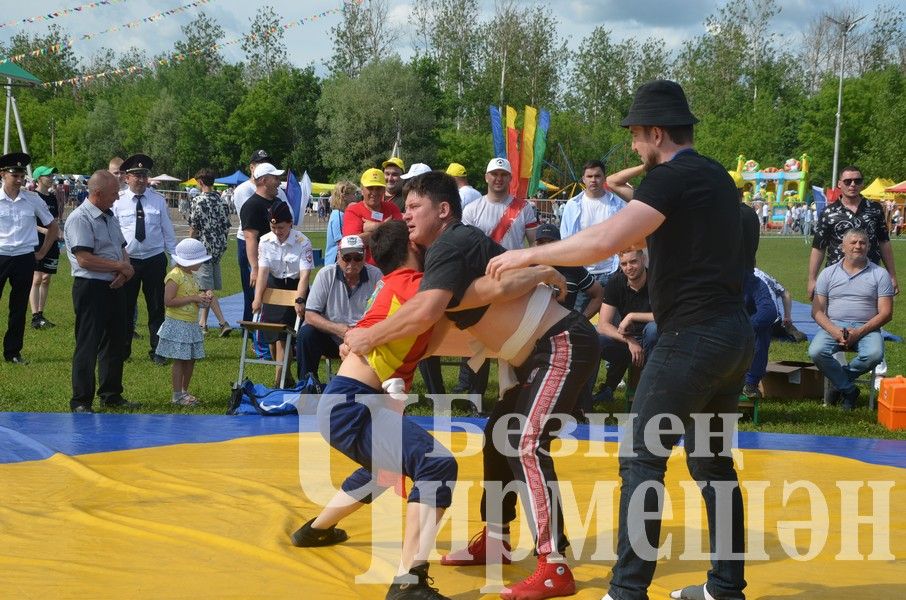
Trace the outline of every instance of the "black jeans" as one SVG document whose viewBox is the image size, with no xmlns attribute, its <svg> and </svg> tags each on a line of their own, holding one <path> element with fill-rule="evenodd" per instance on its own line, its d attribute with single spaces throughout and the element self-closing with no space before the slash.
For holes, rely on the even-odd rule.
<svg viewBox="0 0 906 600">
<path fill-rule="evenodd" d="M 10 291 L 8 304 L 9 310 L 7 328 L 3 341 L 3 350 L 4 358 L 8 360 L 20 355 L 24 342 L 24 335 L 28 302 L 35 265 L 34 252 L 16 256 L 0 256 L 0 299 L 8 280 L 10 284 Z"/>
<path fill-rule="evenodd" d="M 319 363 L 322 357 L 339 358 L 339 346 L 332 336 L 308 324 L 303 324 L 300 328 L 296 340 L 297 379 L 302 380 L 309 372 L 317 376 Z"/>
<path fill-rule="evenodd" d="M 165 314 L 164 299 L 164 279 L 166 275 L 167 261 L 165 252 L 146 259 L 130 259 L 131 264 L 135 271 L 134 276 L 124 285 L 128 323 L 124 358 L 128 359 L 131 355 L 133 335 L 135 328 L 135 311 L 140 287 L 143 292 L 148 313 L 148 324 L 150 347 L 150 353 L 154 353 L 158 342 L 158 330 L 163 323 Z"/>
<path fill-rule="evenodd" d="M 79 405 L 91 406 L 95 392 L 95 367 L 97 366 L 100 383 L 98 394 L 103 401 L 120 401 L 123 392 L 122 379 L 127 322 L 126 297 L 124 288 L 110 289 L 110 282 L 106 281 L 75 277 L 73 283 L 72 294 L 75 317 L 75 348 L 72 365 L 72 397 L 70 403 L 71 409 Z"/>
<path fill-rule="evenodd" d="M 700 486 L 708 519 L 712 564 L 707 576 L 707 590 L 717 599 L 744 599 L 744 561 L 738 557 L 744 550 L 744 521 L 742 497 L 731 455 L 721 435 L 724 425 L 715 415 L 736 413 L 744 375 L 752 359 L 754 336 L 747 314 L 741 309 L 684 328 L 680 331 L 662 331 L 642 373 L 632 408 L 637 415 L 632 424 L 632 456 L 626 456 L 622 447 L 619 462 L 622 482 L 619 508 L 618 559 L 613 569 L 609 593 L 616 600 L 646 600 L 657 562 L 650 550 L 659 547 L 661 520 L 650 515 L 660 515 L 664 497 L 656 492 L 663 484 L 670 449 L 679 441 L 680 434 L 655 432 L 647 441 L 644 433 L 649 423 L 669 414 L 685 424 L 685 444 L 689 473 Z M 706 422 L 714 437 L 698 440 L 693 414 L 703 414 L 712 417 Z M 722 515 L 720 522 L 728 527 L 720 533 L 721 544 L 717 543 L 716 525 L 718 511 Z M 730 488 L 729 496 L 718 503 L 717 487 Z M 637 488 L 645 491 L 645 496 L 632 502 Z M 643 509 L 647 517 L 636 514 Z M 710 444 L 707 450 L 699 447 Z"/>
</svg>

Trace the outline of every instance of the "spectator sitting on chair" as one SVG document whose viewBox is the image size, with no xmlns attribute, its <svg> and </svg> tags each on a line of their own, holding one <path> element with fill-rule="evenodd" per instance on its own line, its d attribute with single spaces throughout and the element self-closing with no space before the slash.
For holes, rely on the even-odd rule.
<svg viewBox="0 0 906 600">
<path fill-rule="evenodd" d="M 619 253 L 619 267 L 622 273 L 611 278 L 604 287 L 604 297 L 597 326 L 602 353 L 600 357 L 610 364 L 605 382 L 594 398 L 596 402 L 607 402 L 612 399 L 614 391 L 631 363 L 640 372 L 657 341 L 658 335 L 647 288 L 647 260 L 643 250 L 631 249 Z M 619 325 L 614 325 L 613 320 L 619 314 L 621 318 Z"/>
<path fill-rule="evenodd" d="M 853 410 L 860 392 L 853 382 L 862 374 L 872 370 L 883 359 L 883 340 L 880 328 L 892 319 L 894 286 L 888 271 L 868 260 L 869 238 L 863 230 L 850 229 L 843 236 L 843 259 L 823 270 L 818 277 L 812 307 L 812 316 L 821 328 L 810 344 L 809 355 L 819 369 L 841 395 L 844 410 Z M 859 354 L 846 365 L 842 365 L 833 357 L 837 351 L 854 350 Z"/>
<path fill-rule="evenodd" d="M 767 287 L 777 312 L 777 320 L 773 323 L 772 337 L 791 342 L 801 342 L 806 340 L 807 336 L 795 327 L 792 321 L 792 299 L 790 293 L 772 276 L 755 267 L 754 273 Z"/>
<path fill-rule="evenodd" d="M 309 277 L 313 264 L 312 244 L 304 234 L 292 228 L 293 217 L 288 204 L 278 200 L 269 209 L 270 232 L 260 238 L 258 248 L 257 279 L 252 307 L 253 313 L 261 312 L 261 322 L 281 323 L 294 328 L 296 316 L 303 319 L 309 286 Z M 296 290 L 295 308 L 263 304 L 263 294 L 269 288 L 288 290 Z M 261 337 L 270 347 L 271 354 L 276 361 L 282 361 L 285 352 L 289 351 L 280 333 L 261 332 Z M 275 377 L 275 387 L 280 387 L 282 371 L 278 365 Z M 285 379 L 287 387 L 294 387 L 292 379 L 288 373 Z"/>
<path fill-rule="evenodd" d="M 355 234 L 341 238 L 337 263 L 333 266 L 327 266 L 318 272 L 311 286 L 305 308 L 305 322 L 299 330 L 296 343 L 298 375 L 300 380 L 310 373 L 317 375 L 319 363 L 322 357 L 339 358 L 339 347 L 347 330 L 356 324 L 363 317 L 367 302 L 382 276 L 379 268 L 364 263 L 365 246 L 362 238 Z"/>
</svg>

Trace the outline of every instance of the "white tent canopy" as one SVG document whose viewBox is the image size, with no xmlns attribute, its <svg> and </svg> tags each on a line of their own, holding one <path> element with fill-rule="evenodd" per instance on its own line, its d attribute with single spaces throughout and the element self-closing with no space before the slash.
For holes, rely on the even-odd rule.
<svg viewBox="0 0 906 600">
<path fill-rule="evenodd" d="M 176 182 L 181 181 L 179 178 L 173 177 L 167 174 L 161 174 L 154 177 L 149 180 L 151 182 Z"/>
</svg>

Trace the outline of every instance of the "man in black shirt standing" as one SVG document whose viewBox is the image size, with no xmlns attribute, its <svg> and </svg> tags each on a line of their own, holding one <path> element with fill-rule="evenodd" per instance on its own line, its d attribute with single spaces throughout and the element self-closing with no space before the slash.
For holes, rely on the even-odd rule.
<svg viewBox="0 0 906 600">
<path fill-rule="evenodd" d="M 240 219 L 245 237 L 245 247 L 250 269 L 249 285 L 253 288 L 256 284 L 258 269 L 258 252 L 259 238 L 270 231 L 269 211 L 277 197 L 280 184 L 280 177 L 286 172 L 269 163 L 263 163 L 256 166 L 253 172 L 256 192 L 243 204 L 240 213 Z"/>
<path fill-rule="evenodd" d="M 673 428 L 664 434 L 662 416 L 683 422 L 688 469 L 701 488 L 708 516 L 712 561 L 706 584 L 675 590 L 670 597 L 694 600 L 744 598 L 744 523 L 742 499 L 730 449 L 720 445 L 732 437 L 719 415 L 735 425 L 739 391 L 753 354 L 753 333 L 742 303 L 743 265 L 739 202 L 733 180 L 719 163 L 695 152 L 692 146 L 694 118 L 681 87 L 673 81 L 659 80 L 642 85 L 622 125 L 631 130 L 633 150 L 641 157 L 647 173 L 626 208 L 611 218 L 556 244 L 507 252 L 490 260 L 488 273 L 495 276 L 506 270 L 533 264 L 584 265 L 646 239 L 649 252 L 649 295 L 660 339 L 644 368 L 633 404 L 632 449 L 620 449 L 621 490 L 617 555 L 607 600 L 644 600 L 656 567 L 667 460 L 681 433 Z M 716 522 L 727 527 L 717 537 Z"/>
<path fill-rule="evenodd" d="M 827 206 L 817 221 L 809 260 L 808 289 L 809 298 L 813 298 L 816 283 L 822 261 L 826 257 L 825 266 L 829 266 L 843 259 L 842 241 L 844 233 L 851 229 L 860 229 L 866 232 L 869 244 L 868 259 L 879 266 L 882 260 L 892 280 L 895 292 L 899 292 L 896 276 L 895 263 L 884 211 L 880 203 L 869 201 L 861 195 L 864 185 L 864 178 L 860 169 L 855 166 L 847 166 L 842 169 L 838 185 L 842 195 L 838 201 Z"/>
</svg>

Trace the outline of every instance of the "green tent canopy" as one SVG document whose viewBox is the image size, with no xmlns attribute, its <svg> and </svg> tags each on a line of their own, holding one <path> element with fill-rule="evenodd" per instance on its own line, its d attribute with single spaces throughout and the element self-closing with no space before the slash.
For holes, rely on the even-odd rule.
<svg viewBox="0 0 906 600">
<path fill-rule="evenodd" d="M 8 62 L 0 64 L 0 79 L 9 79 L 14 84 L 32 86 L 39 85 L 43 82 L 35 76 L 16 64 L 11 62 Z"/>
</svg>

